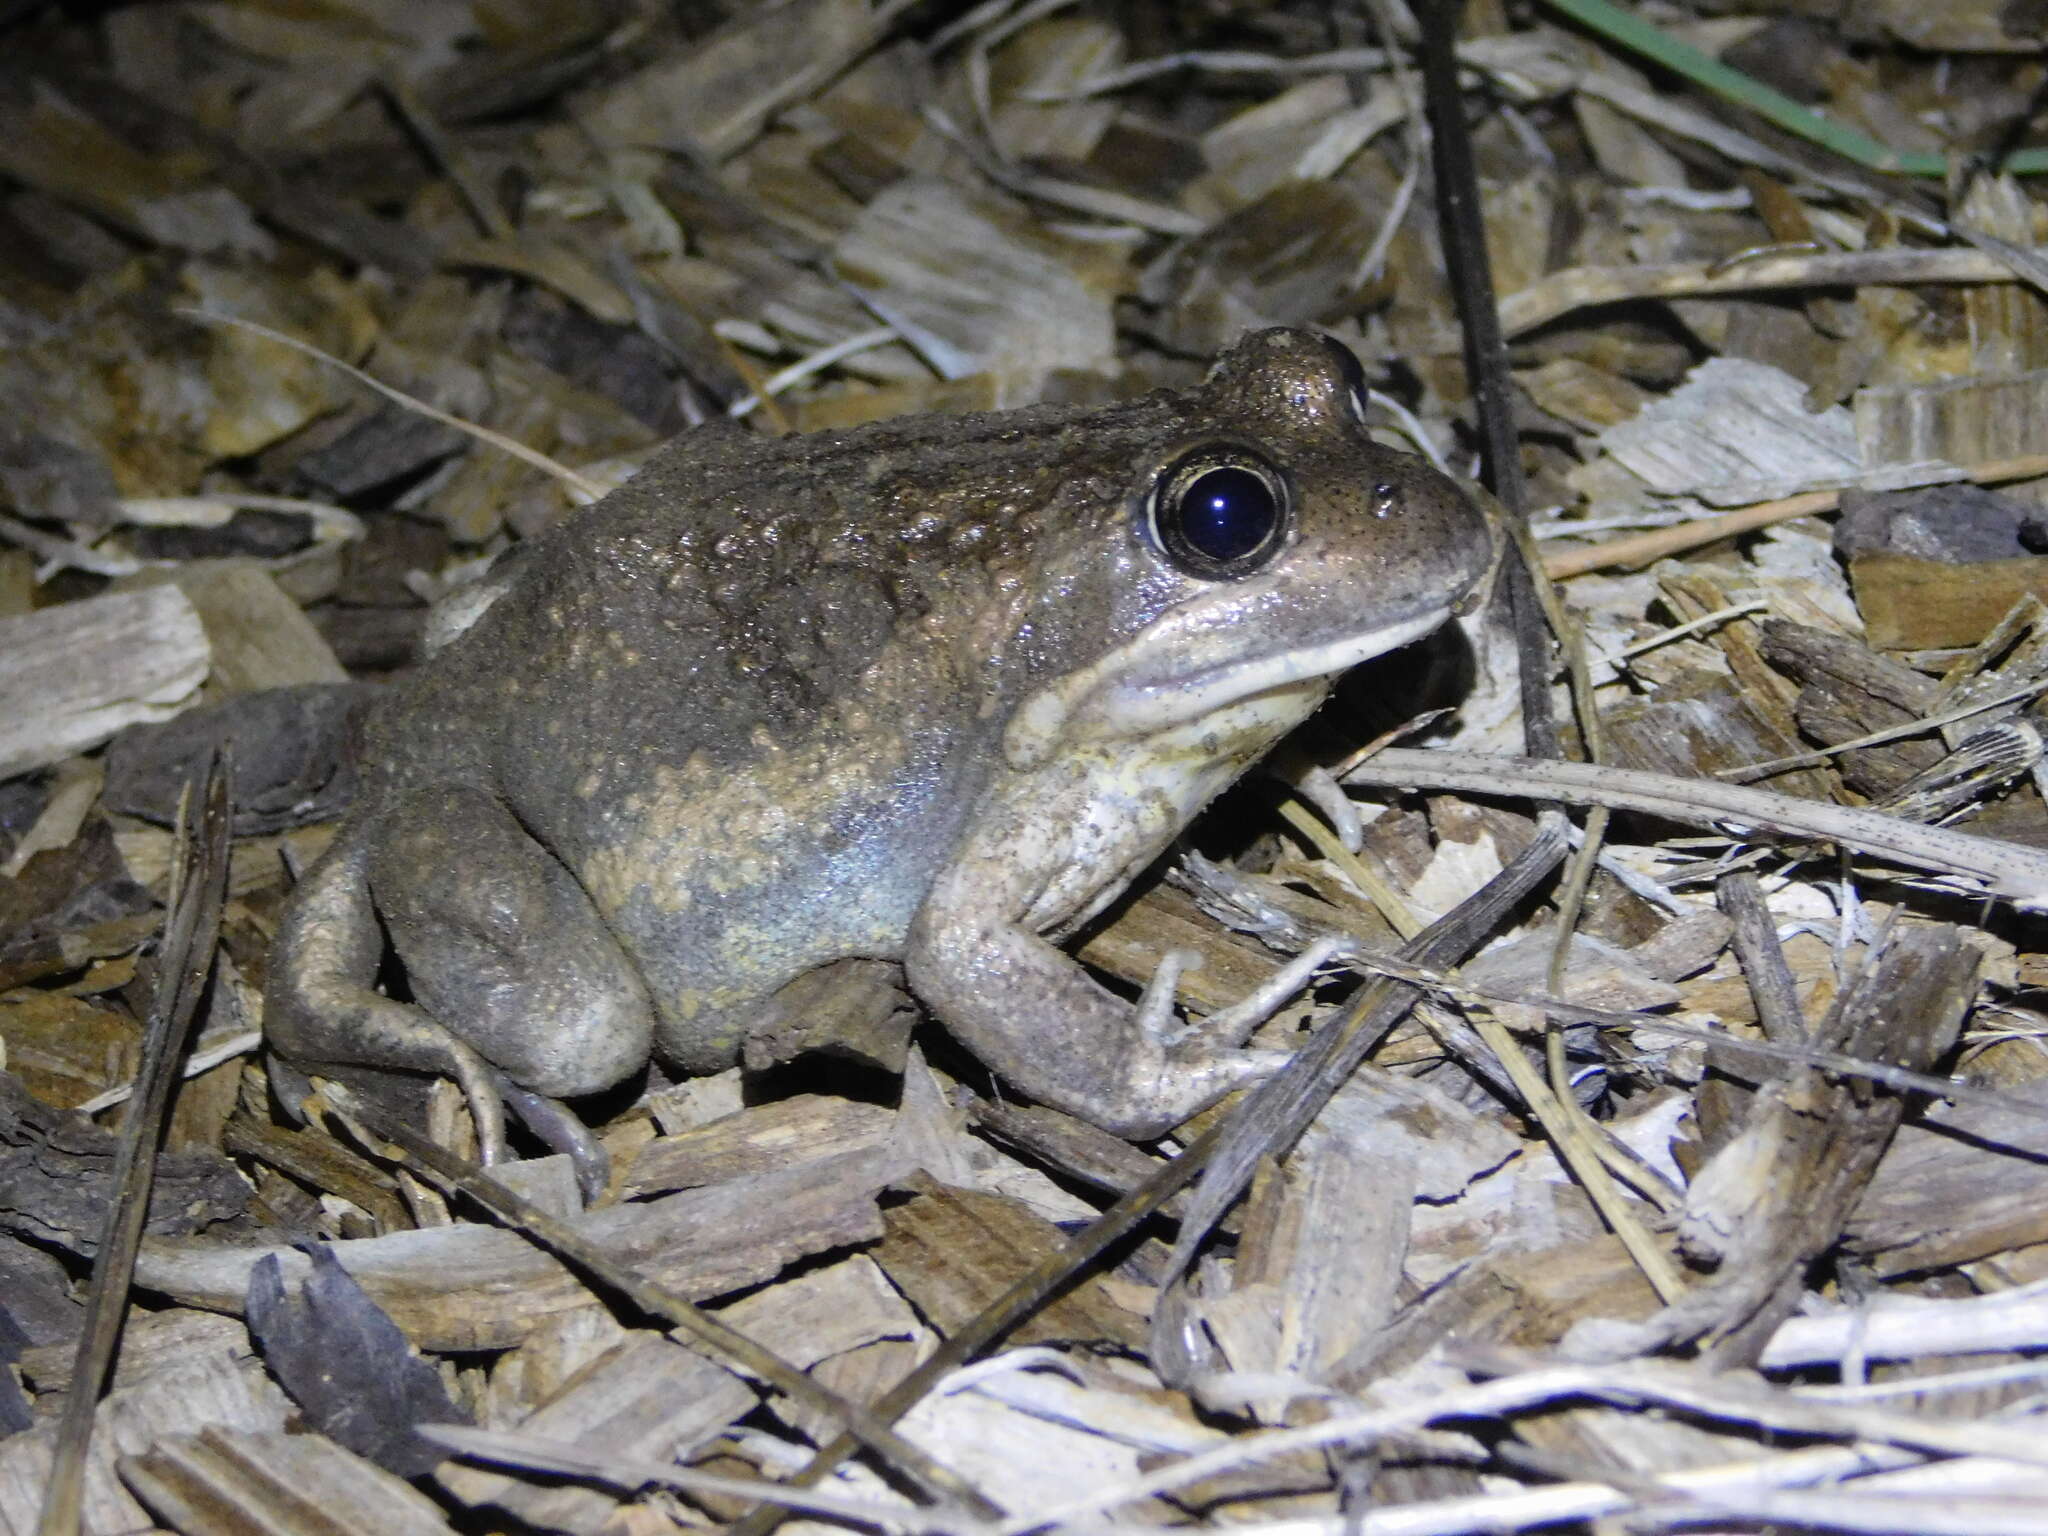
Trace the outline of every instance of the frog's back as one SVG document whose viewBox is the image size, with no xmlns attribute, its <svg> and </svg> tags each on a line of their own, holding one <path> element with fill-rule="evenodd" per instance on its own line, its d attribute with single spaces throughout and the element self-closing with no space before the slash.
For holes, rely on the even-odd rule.
<svg viewBox="0 0 2048 1536">
<path fill-rule="evenodd" d="M 1118 502 L 1131 460 L 1177 420 L 1173 396 L 1155 396 L 1115 408 L 1048 407 L 956 417 L 919 416 L 846 431 L 772 440 L 729 429 L 702 429 L 674 440 L 621 489 L 525 546 L 504 597 L 400 690 L 382 717 L 404 720 L 408 739 L 387 736 L 389 755 L 444 771 L 511 772 L 552 740 L 610 740 L 742 767 L 758 753 L 761 733 L 786 741 L 815 726 L 832 705 L 871 691 L 870 671 L 893 649 L 923 652 L 927 673 L 918 703 L 940 707 L 949 688 L 982 681 L 975 656 L 974 621 L 1031 578 L 1037 552 L 1050 530 Z"/>
</svg>

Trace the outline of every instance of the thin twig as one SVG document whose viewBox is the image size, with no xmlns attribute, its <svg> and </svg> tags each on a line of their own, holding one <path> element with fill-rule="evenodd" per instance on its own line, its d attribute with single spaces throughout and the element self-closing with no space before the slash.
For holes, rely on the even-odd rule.
<svg viewBox="0 0 2048 1536">
<path fill-rule="evenodd" d="M 1822 490 L 1761 503 L 1716 516 L 1685 522 L 1593 546 L 1546 554 L 1542 567 L 1555 580 L 1607 567 L 1637 567 L 1710 543 L 1800 517 L 1834 511 L 1840 506 L 1841 490 Z M 1930 475 L 1930 483 L 1957 477 L 1984 484 L 2048 476 L 2048 454 L 2036 454 L 1968 466 L 1952 477 L 1944 468 Z"/>
<path fill-rule="evenodd" d="M 172 312 L 201 323 L 240 329 L 329 364 L 385 397 L 420 415 L 470 435 L 554 477 L 591 502 L 603 497 L 607 488 L 572 469 L 506 435 L 447 413 L 378 379 L 368 373 L 303 340 L 243 318 L 180 305 Z"/>
<path fill-rule="evenodd" d="M 140 1090 L 120 1133 L 94 1265 L 93 1277 L 36 1536 L 75 1536 L 80 1527 L 85 1466 L 97 1406 L 112 1364 L 150 1201 L 157 1156 L 179 1058 L 213 963 L 228 880 L 231 770 L 225 753 L 213 752 L 206 761 L 196 796 L 189 781 L 180 808 L 180 833 L 150 1019 L 144 1034 Z"/>
<path fill-rule="evenodd" d="M 2048 910 L 2048 854 L 2022 844 L 1912 822 L 1904 818 L 1717 782 L 1601 766 L 1449 751 L 1389 748 L 1348 772 L 1344 782 L 1400 789 L 1435 789 L 1645 811 L 1693 825 L 1740 828 L 1741 838 L 1758 829 L 1789 837 L 1825 840 L 1922 869 L 1968 879 L 2028 910 Z"/>
</svg>

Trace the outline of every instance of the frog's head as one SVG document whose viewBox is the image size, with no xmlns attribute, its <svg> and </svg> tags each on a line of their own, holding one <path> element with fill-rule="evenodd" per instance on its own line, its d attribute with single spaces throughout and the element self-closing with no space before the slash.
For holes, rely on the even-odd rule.
<svg viewBox="0 0 2048 1536">
<path fill-rule="evenodd" d="M 1478 509 L 1452 482 L 1419 459 L 1376 444 L 1364 424 L 1364 381 L 1356 360 L 1341 344 L 1313 332 L 1276 328 L 1247 336 L 1221 358 L 1200 388 L 1177 398 L 1167 428 L 1130 463 L 1122 507 L 1069 550 L 1053 551 L 1064 614 L 1087 616 L 1085 635 L 1069 627 L 1068 666 L 1033 690 L 1011 715 L 1004 737 L 1005 757 L 1019 770 L 1044 762 L 1066 744 L 1150 737 L 1196 722 L 1234 720 L 1282 730 L 1312 709 L 1336 674 L 1433 631 L 1475 588 L 1495 557 L 1496 540 Z"/>
</svg>

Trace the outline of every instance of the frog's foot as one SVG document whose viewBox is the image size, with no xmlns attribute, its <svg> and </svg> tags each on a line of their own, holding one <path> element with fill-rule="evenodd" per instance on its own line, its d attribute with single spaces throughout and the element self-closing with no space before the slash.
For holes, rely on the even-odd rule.
<svg viewBox="0 0 2048 1536">
<path fill-rule="evenodd" d="M 1176 1021 L 1175 1008 L 1179 979 L 1187 972 L 1201 968 L 1204 959 L 1199 951 L 1179 948 L 1166 950 L 1160 957 L 1134 1009 L 1134 1024 L 1145 1037 L 1169 1049 L 1187 1037 L 1190 1027 Z"/>
<path fill-rule="evenodd" d="M 505 1136 L 504 1106 L 496 1089 L 497 1074 L 451 1035 L 444 1041 L 450 1054 L 450 1072 L 464 1093 L 478 1143 L 478 1161 L 486 1167 L 509 1157 Z M 308 1069 L 333 1080 L 409 1124 L 426 1120 L 426 1082 L 408 1073 L 322 1062 Z M 271 1084 L 287 1115 L 295 1124 L 307 1124 L 316 1089 L 307 1074 L 281 1054 L 273 1053 L 266 1065 Z M 389 1001 L 369 994 L 378 1003 Z M 277 1009 L 273 1001 L 266 1012 Z"/>
<path fill-rule="evenodd" d="M 1136 1007 L 1101 987 L 1064 953 L 1026 929 L 969 911 L 944 913 L 928 902 L 914 925 L 904 964 L 913 987 L 947 1026 L 989 1067 L 1021 1091 L 1121 1136 L 1154 1139 L 1233 1090 L 1268 1076 L 1287 1060 L 1285 1053 L 1239 1049 L 1244 1038 L 1330 957 L 1332 949 L 1318 945 L 1297 958 L 1243 1002 L 1188 1029 L 1171 1025 L 1172 986 L 1187 957 L 1169 954 Z"/>
<path fill-rule="evenodd" d="M 280 1089 L 308 1088 L 299 1070 L 335 1074 L 383 1100 L 395 1073 L 416 1072 L 448 1076 L 461 1085 L 469 1102 L 484 1162 L 504 1157 L 504 1117 L 487 1062 L 429 1013 L 381 995 L 373 986 L 383 952 L 383 936 L 365 883 L 370 851 L 365 837 L 344 835 L 302 879 L 279 930 L 265 1002 L 264 1030 L 271 1046 L 294 1070 L 280 1076 Z"/>
<path fill-rule="evenodd" d="M 1186 971 L 1199 968 L 1201 957 L 1195 950 L 1172 950 L 1163 955 L 1137 1006 L 1138 1021 L 1148 1034 L 1170 1049 L 1195 1040 L 1213 1047 L 1237 1047 L 1312 981 L 1318 971 L 1347 947 L 1337 936 L 1325 935 L 1312 943 L 1235 1004 L 1185 1024 L 1175 1024 L 1172 1012 L 1178 977 Z"/>
<path fill-rule="evenodd" d="M 1274 778 L 1292 788 L 1321 813 L 1344 848 L 1355 855 L 1363 845 L 1364 824 L 1357 804 L 1338 782 L 1329 769 L 1300 752 L 1283 745 L 1268 757 L 1262 766 Z"/>
</svg>

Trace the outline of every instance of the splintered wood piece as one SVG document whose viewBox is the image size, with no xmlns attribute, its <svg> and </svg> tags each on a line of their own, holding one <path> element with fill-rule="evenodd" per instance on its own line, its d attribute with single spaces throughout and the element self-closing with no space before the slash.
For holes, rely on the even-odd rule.
<svg viewBox="0 0 2048 1536">
<path fill-rule="evenodd" d="M 1237 1264 L 1229 1292 L 1191 1304 L 1235 1371 L 1301 1373 L 1311 1379 L 1324 1379 L 1335 1362 L 1390 1318 L 1401 1281 L 1416 1180 L 1416 1147 L 1404 1137 L 1392 1147 L 1363 1148 L 1322 1130 L 1314 1124 L 1281 1168 L 1268 1165 L 1253 1182 Z M 1284 1402 L 1259 1410 L 1269 1420 L 1284 1417 Z"/>
<path fill-rule="evenodd" d="M 1602 720 L 1612 751 L 1611 761 L 1622 767 L 1708 780 L 1722 771 L 1798 755 L 1805 744 L 1772 721 L 1752 697 L 1728 679 L 1701 671 L 1671 682 L 1651 697 L 1625 700 L 1602 711 Z M 1772 775 L 1766 783 L 1776 792 L 1815 799 L 1829 799 L 1827 778 L 1818 770 L 1798 769 Z"/>
<path fill-rule="evenodd" d="M 403 1230 L 413 1225 L 394 1180 L 387 1172 L 323 1133 L 268 1124 L 244 1113 L 229 1119 L 221 1138 L 226 1151 L 260 1162 L 318 1190 L 338 1196 L 365 1212 L 383 1231 Z"/>
<path fill-rule="evenodd" d="M 139 1031 L 132 1017 L 87 998 L 25 987 L 0 996 L 0 1046 L 6 1050 L 8 1067 L 40 1105 L 70 1110 L 132 1073 L 139 1048 Z M 0 1129 L 0 1141 L 13 1139 Z"/>
<path fill-rule="evenodd" d="M 718 1310 L 718 1319 L 801 1367 L 885 1339 L 911 1339 L 926 1335 L 915 1314 L 871 1258 L 856 1256 L 837 1264 L 791 1277 Z"/>
<path fill-rule="evenodd" d="M 907 1171 L 885 1151 L 824 1159 L 647 1202 L 630 1202 L 587 1212 L 572 1223 L 619 1262 L 639 1267 L 656 1283 L 693 1299 L 714 1296 L 769 1279 L 794 1259 L 881 1236 L 877 1194 Z M 503 1349 L 517 1344 L 555 1314 L 598 1304 L 576 1274 L 513 1231 L 466 1224 L 335 1243 L 334 1253 L 421 1350 Z M 192 1304 L 238 1313 L 253 1264 L 267 1253 L 280 1254 L 289 1283 L 298 1283 L 307 1261 L 293 1249 L 157 1243 L 145 1245 L 137 1270 L 140 1283 Z"/>
<path fill-rule="evenodd" d="M 1671 1006 L 1679 1000 L 1679 988 L 1646 972 L 1631 952 L 1583 933 L 1571 936 L 1561 996 L 1575 1003 L 1610 1010 L 1653 1010 Z M 1548 973 L 1558 938 L 1554 930 L 1543 930 L 1499 944 L 1466 964 L 1460 976 L 1476 988 L 1509 995 L 1533 995 L 1548 992 Z"/>
<path fill-rule="evenodd" d="M 0 860 L 0 877 L 15 879 L 38 853 L 66 848 L 77 838 L 91 810 L 97 805 L 105 780 L 105 764 L 96 757 L 73 757 L 59 764 L 51 778 L 49 798 L 28 828 L 19 833 L 13 850 Z"/>
<path fill-rule="evenodd" d="M 1576 266 L 1555 271 L 1501 301 L 1501 325 L 1508 337 L 1520 336 L 1577 309 L 1635 299 L 1860 286 L 1868 284 L 2003 283 L 2017 280 L 2011 266 L 1992 254 L 1968 248 L 1894 248 L 1801 255 L 1773 255 L 1731 264 L 1723 260 L 1605 266 Z"/>
<path fill-rule="evenodd" d="M 1854 400 L 1854 432 L 1871 464 L 1908 465 L 1932 461 L 1969 466 L 2041 451 L 2039 424 L 2048 408 L 2048 368 L 2015 376 L 1967 376 L 1924 383 L 1860 389 Z"/>
<path fill-rule="evenodd" d="M 1065 1246 L 1062 1231 L 1011 1198 L 945 1187 L 918 1180 L 919 1197 L 885 1214 L 886 1236 L 872 1254 L 889 1278 L 943 1332 L 953 1331 L 1007 1291 L 1017 1276 Z M 1036 1312 L 1009 1336 L 1014 1345 L 1058 1341 L 1108 1342 L 1137 1352 L 1143 1345 L 1145 1321 L 1111 1300 L 1099 1280 L 1090 1277 Z"/>
<path fill-rule="evenodd" d="M 877 195 L 834 249 L 833 269 L 948 379 L 990 371 L 1032 376 L 1060 367 L 1112 372 L 1115 357 L 1112 299 L 1125 280 L 1121 257 L 1051 235 L 1025 216 L 1024 206 L 994 191 L 931 177 L 907 177 Z"/>
<path fill-rule="evenodd" d="M 1219 1447 L 1225 1436 L 1196 1420 L 1184 1397 L 1162 1391 L 1141 1372 L 1118 1372 L 1077 1352 L 1065 1352 L 1058 1369 L 988 1369 L 978 1372 L 972 1390 L 927 1393 L 904 1417 L 904 1429 L 1006 1507 L 1017 1510 L 1040 1509 L 1053 1502 L 1124 1487 L 1137 1478 L 1144 1453 L 1190 1454 Z M 1168 1523 L 1172 1511 L 1162 1503 L 1148 1500 L 1117 1512 L 1147 1525 Z"/>
<path fill-rule="evenodd" d="M 1077 950 L 1078 958 L 1127 983 L 1142 987 L 1153 975 L 1163 955 L 1176 948 L 1200 954 L 1201 964 L 1184 970 L 1175 985 L 1178 998 L 1203 1013 L 1213 1012 L 1240 1002 L 1278 969 L 1283 959 L 1256 941 L 1223 928 L 1206 916 L 1186 893 L 1160 884 L 1120 908 L 1109 922 L 1093 930 Z"/>
<path fill-rule="evenodd" d="M 1490 1335 L 1507 1344 L 1535 1348 L 1552 1348 L 1581 1318 L 1633 1320 L 1647 1319 L 1657 1311 L 1658 1296 L 1620 1239 L 1608 1232 L 1523 1254 L 1513 1254 L 1495 1266 L 1498 1277 L 1512 1295 L 1512 1305 L 1491 1321 Z"/>
<path fill-rule="evenodd" d="M 991 1100 L 976 1100 L 970 1110 L 971 1123 L 991 1136 L 1097 1188 L 1120 1195 L 1140 1185 L 1158 1169 L 1158 1160 L 1118 1137 L 1071 1116 L 1044 1106 L 1014 1105 Z"/>
<path fill-rule="evenodd" d="M 1517 382 L 1540 409 L 1584 432 L 1595 433 L 1633 418 L 1653 396 L 1620 373 L 1598 367 L 1581 359 L 1562 357 L 1516 375 Z"/>
<path fill-rule="evenodd" d="M 1802 685 L 1793 709 L 1801 730 L 1826 746 L 1858 739 L 1919 720 L 1934 711 L 1939 693 L 1934 681 L 1852 639 L 1779 619 L 1762 624 L 1761 654 L 1770 665 Z M 1930 736 L 1920 736 L 1841 753 L 1834 758 L 1849 786 L 1867 795 L 1882 795 L 1940 760 L 1943 749 Z"/>
<path fill-rule="evenodd" d="M 1679 1233 L 1691 1256 L 1717 1265 L 1715 1276 L 1672 1307 L 1661 1321 L 1673 1338 L 1712 1338 L 1723 1360 L 1753 1363 L 1771 1333 L 1797 1303 L 1806 1264 L 1834 1244 L 1904 1114 L 1902 1098 L 1862 1078 L 1837 1078 L 1800 1065 L 1764 1086 L 1753 1099 L 1742 1130 L 1693 1179 Z M 1811 1044 L 1826 1049 L 1924 1071 L 1950 1048 L 1974 999 L 1985 954 L 1959 928 L 1931 925 L 1892 930 L 1812 1034 Z"/>
<path fill-rule="evenodd" d="M 1515 1435 L 1548 1461 L 1555 1475 L 1565 1479 L 1595 1480 L 1604 1472 L 1633 1476 L 1655 1475 L 1734 1462 L 1755 1454 L 1755 1440 L 1747 1435 L 1723 1434 L 1674 1416 L 1598 1406 L 1561 1408 L 1516 1416 Z"/>
<path fill-rule="evenodd" d="M 752 1409 L 759 1399 L 755 1390 L 729 1371 L 656 1333 L 634 1333 L 582 1370 L 519 1425 L 523 1431 L 626 1460 L 666 1460 L 684 1454 Z M 434 1475 L 448 1492 L 468 1505 L 490 1503 L 535 1528 L 592 1533 L 617 1511 L 621 1499 L 610 1491 L 579 1485 L 530 1484 L 510 1474 L 448 1462 Z"/>
<path fill-rule="evenodd" d="M 656 145 L 687 155 L 707 154 L 722 159 L 742 150 L 760 134 L 775 112 L 816 92 L 874 44 L 894 6 L 875 8 L 863 0 L 800 0 L 794 4 L 748 10 L 682 50 L 671 62 L 629 74 L 601 94 L 588 111 L 592 126 L 615 143 Z"/>
<path fill-rule="evenodd" d="M 930 1337 L 927 1333 L 919 1343 L 904 1339 L 882 1339 L 824 1359 L 811 1370 L 815 1379 L 828 1389 L 854 1402 L 873 1403 L 903 1380 L 930 1352 Z M 776 1392 L 770 1399 L 770 1406 L 778 1417 L 816 1444 L 826 1444 L 841 1427 L 837 1417 Z"/>
<path fill-rule="evenodd" d="M 624 1198 L 711 1186 L 788 1167 L 792 1162 L 871 1152 L 884 1147 L 896 1132 L 897 1112 L 880 1106 L 818 1095 L 800 1095 L 745 1109 L 704 1126 L 647 1142 L 636 1154 L 624 1188 Z"/>
<path fill-rule="evenodd" d="M 115 1475 L 118 1458 L 145 1450 L 166 1435 L 189 1432 L 194 1424 L 210 1424 L 233 1430 L 280 1433 L 293 1408 L 257 1361 L 237 1350 L 186 1356 L 133 1387 L 110 1392 L 95 1409 L 94 1432 L 85 1460 L 81 1520 L 86 1532 L 149 1530 L 150 1519 Z M 0 1531 L 33 1531 L 51 1474 L 56 1422 L 48 1421 L 0 1441 Z"/>
<path fill-rule="evenodd" d="M 114 1391 L 142 1384 L 156 1372 L 200 1356 L 217 1354 L 247 1359 L 255 1352 L 248 1333 L 240 1319 L 188 1308 L 149 1312 L 132 1309 L 124 1323 L 121 1346 L 111 1384 Z M 22 1349 L 15 1362 L 25 1383 L 33 1389 L 41 1401 L 69 1391 L 76 1359 L 69 1340 Z"/>
<path fill-rule="evenodd" d="M 1145 292 L 1170 296 L 1156 322 L 1166 343 L 1206 354 L 1220 349 L 1245 330 L 1358 302 L 1358 252 L 1369 245 L 1383 205 L 1359 190 L 1331 180 L 1293 180 L 1270 189 L 1250 206 L 1233 212 L 1179 246 L 1165 263 L 1148 274 Z"/>
<path fill-rule="evenodd" d="M 1791 708 L 1797 689 L 1765 665 L 1758 646 L 1758 626 L 1748 618 L 1733 618 L 1714 627 L 1709 640 L 1721 653 L 1754 709 L 1788 737 L 1796 734 Z M 1702 572 L 1674 571 L 1660 573 L 1659 592 L 1681 622 L 1692 622 L 1734 606 L 1730 595 L 1715 577 Z"/>
<path fill-rule="evenodd" d="M 161 1521 L 184 1536 L 259 1530 L 279 1536 L 448 1536 L 451 1531 L 438 1505 L 404 1481 L 356 1457 L 319 1434 L 246 1431 L 211 1424 L 196 1434 L 167 1434 L 144 1451 L 120 1460 L 120 1476 Z"/>
<path fill-rule="evenodd" d="M 2040 1114 L 1966 1103 L 1938 1106 L 1920 1123 L 1903 1126 L 1857 1203 L 1846 1234 L 1851 1247 L 1881 1277 L 1952 1267 L 2048 1241 L 2048 1130 Z"/>
<path fill-rule="evenodd" d="M 1009 40 L 997 58 L 998 88 L 1007 88 L 991 117 L 991 138 L 1010 161 L 1082 163 L 1087 160 L 1119 114 L 1114 100 L 1104 97 L 1057 100 L 1018 100 L 1022 95 L 1055 95 L 1122 63 L 1125 47 L 1124 33 L 1105 19 L 1069 16 L 1043 20 Z"/>
<path fill-rule="evenodd" d="M 28 1094 L 12 1075 L 0 1073 L 0 1204 L 12 1229 L 89 1256 L 96 1251 L 105 1212 L 115 1193 L 113 1185 L 118 1157 L 117 1137 L 79 1113 L 58 1110 Z M 246 1207 L 249 1189 L 229 1162 L 215 1153 L 166 1151 L 157 1162 L 149 1203 L 147 1231 L 184 1235 L 240 1214 Z"/>
<path fill-rule="evenodd" d="M 828 1388 L 859 1403 L 872 1403 L 929 1353 L 933 1337 L 872 1260 L 862 1255 L 821 1270 L 798 1275 L 752 1294 L 719 1311 L 718 1318 L 813 1374 Z M 778 1416 L 822 1444 L 843 1426 L 819 1405 L 798 1402 L 778 1392 L 770 1399 Z"/>
<path fill-rule="evenodd" d="M 130 724 L 165 720 L 195 702 L 214 658 L 207 632 L 193 603 L 175 587 L 110 593 L 0 620 L 0 780 L 53 763 L 101 743 Z"/>
<path fill-rule="evenodd" d="M 894 1073 L 903 1072 L 917 1013 L 906 990 L 901 967 L 897 963 L 849 957 L 817 968 L 782 986 L 750 1020 L 742 1061 L 749 1072 L 760 1072 L 810 1052 L 841 1056 Z"/>
<path fill-rule="evenodd" d="M 1389 1322 L 1403 1277 L 1415 1202 L 1419 1198 L 1441 1205 L 1515 1156 L 1521 1144 L 1498 1117 L 1461 1105 L 1440 1087 L 1364 1065 L 1350 1076 L 1282 1164 L 1255 1183 L 1230 1292 L 1196 1308 L 1238 1371 L 1296 1373 L 1323 1381 Z"/>
<path fill-rule="evenodd" d="M 1965 331 L 1971 341 L 1969 365 L 1972 374 L 2011 378 L 2048 362 L 2048 306 L 2030 284 L 1977 286 L 1962 292 Z M 2048 231 L 2041 209 L 2011 174 L 1998 171 L 1968 179 L 1955 214 L 1959 224 L 1967 225 L 1973 232 L 2025 248 L 2035 246 Z M 1965 12 L 1973 7 L 1965 4 L 1945 8 Z"/>
<path fill-rule="evenodd" d="M 1817 414 L 1807 411 L 1805 384 L 1787 373 L 1760 362 L 1713 357 L 1692 371 L 1684 385 L 1600 434 L 1600 448 L 1660 495 L 1691 495 L 1718 507 L 1740 505 L 1858 481 L 1864 464 L 1849 411 L 1838 406 Z"/>
</svg>

